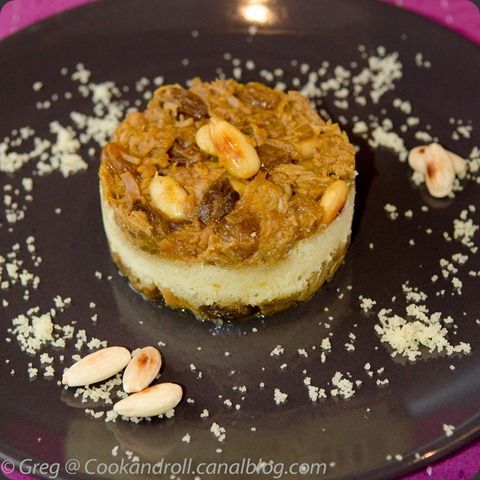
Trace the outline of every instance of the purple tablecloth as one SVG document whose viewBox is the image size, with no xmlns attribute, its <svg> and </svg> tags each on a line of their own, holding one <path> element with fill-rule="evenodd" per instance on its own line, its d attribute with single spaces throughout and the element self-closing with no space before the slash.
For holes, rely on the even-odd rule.
<svg viewBox="0 0 480 480">
<path fill-rule="evenodd" d="M 473 3 L 467 0 L 383 0 L 414 11 L 439 22 L 465 36 L 480 45 L 480 11 Z M 0 39 L 5 37 L 26 26 L 48 16 L 55 14 L 78 5 L 88 3 L 95 0 L 14 0 L 7 3 L 0 13 Z M 480 471 L 480 440 L 445 460 L 432 465 L 428 468 L 406 477 L 401 480 L 470 480 Z M 19 474 L 7 475 L 13 480 L 20 480 L 25 477 Z"/>
</svg>

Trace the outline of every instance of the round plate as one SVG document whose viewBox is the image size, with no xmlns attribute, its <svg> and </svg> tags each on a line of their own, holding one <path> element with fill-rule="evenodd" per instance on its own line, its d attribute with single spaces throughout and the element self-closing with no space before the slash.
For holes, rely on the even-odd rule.
<svg viewBox="0 0 480 480">
<path fill-rule="evenodd" d="M 3 336 L 12 318 L 34 305 L 48 310 L 55 295 L 72 296 L 72 306 L 59 316 L 59 322 L 75 320 L 92 335 L 132 349 L 160 342 L 166 365 L 161 379 L 181 383 L 186 397 L 173 418 L 139 424 L 97 421 L 83 412 L 84 404 L 56 385 L 63 364 L 55 363 L 57 378 L 29 381 L 25 366 L 31 360 L 21 352 L 15 339 L 2 345 L 0 354 L 1 376 L 0 451 L 17 463 L 27 458 L 52 464 L 74 458 L 82 462 L 79 477 L 92 477 L 84 472 L 88 458 L 113 464 L 130 451 L 144 462 L 214 462 L 257 461 L 325 463 L 328 479 L 363 479 L 392 478 L 454 450 L 476 435 L 480 426 L 480 367 L 478 325 L 478 280 L 467 272 L 480 270 L 478 256 L 472 255 L 458 275 L 463 282 L 463 295 L 450 295 L 449 281 L 430 282 L 431 275 L 439 272 L 439 258 L 469 251 L 458 242 L 445 242 L 443 231 L 452 232 L 452 221 L 470 204 L 478 201 L 478 186 L 471 182 L 452 200 L 434 201 L 410 180 L 410 168 L 388 149 L 375 149 L 352 133 L 354 115 L 364 120 L 371 114 L 390 117 L 398 130 L 405 116 L 391 105 L 395 98 L 412 100 L 414 112 L 446 146 L 466 156 L 473 146 L 471 139 L 452 140 L 450 116 L 479 124 L 478 96 L 479 48 L 452 33 L 407 12 L 372 1 L 276 1 L 269 2 L 209 0 L 130 0 L 100 2 L 50 18 L 0 43 L 0 70 L 2 74 L 0 136 L 8 135 L 11 129 L 30 124 L 39 135 L 48 137 L 48 122 L 56 119 L 68 125 L 70 110 L 88 111 L 90 102 L 77 93 L 71 80 L 59 73 L 64 65 L 71 73 L 79 61 L 92 71 L 95 82 L 109 80 L 133 86 L 138 78 L 163 75 L 166 83 L 182 82 L 197 75 L 211 80 L 223 70 L 228 76 L 234 72 L 231 58 L 255 61 L 256 69 L 243 68 L 242 80 L 265 80 L 260 71 L 283 68 L 281 80 L 290 87 L 296 76 L 307 79 L 305 63 L 317 71 L 325 60 L 333 66 L 365 62 L 357 46 L 364 45 L 367 53 L 383 46 L 387 53 L 397 51 L 403 65 L 403 75 L 394 92 L 386 92 L 378 103 L 364 107 L 352 101 L 349 110 L 338 108 L 330 95 L 321 104 L 335 119 L 343 119 L 353 142 L 359 145 L 356 214 L 351 246 L 345 262 L 333 279 L 310 302 L 271 317 L 219 328 L 174 311 L 150 304 L 132 291 L 111 262 L 101 223 L 97 180 L 98 150 L 89 158 L 87 146 L 81 152 L 89 162 L 88 171 L 63 179 L 58 173 L 34 179 L 33 202 L 27 204 L 26 218 L 12 226 L 5 222 L 0 229 L 1 254 L 5 254 L 13 244 L 34 235 L 42 263 L 37 270 L 42 282 L 26 302 L 18 288 L 0 292 L 10 305 L 1 309 Z M 407 281 L 427 292 L 431 311 L 440 310 L 452 316 L 459 327 L 450 332 L 451 342 L 470 341 L 473 353 L 463 358 L 432 358 L 411 364 L 391 356 L 374 332 L 379 307 L 391 306 L 396 313 L 404 314 L 401 285 Z M 337 371 L 363 382 L 351 399 L 330 398 L 331 380 Z M 327 391 L 328 398 L 312 404 L 303 381 L 306 376 Z M 71 89 L 74 98 L 53 102 L 50 109 L 36 110 L 36 101 Z M 1 184 L 21 188 L 21 177 L 29 174 L 29 166 L 14 175 L 1 174 Z M 378 303 L 368 315 L 361 312 L 358 295 L 374 298 Z M 322 364 L 320 343 L 330 332 L 333 350 Z M 226 429 L 226 440 L 220 443 L 210 431 L 213 421 Z M 383 210 L 386 202 L 396 205 L 401 217 L 391 221 Z M 289 394 L 285 405 L 274 404 L 274 389 Z M 404 136 L 408 148 L 419 143 L 412 128 Z M 431 63 L 431 68 L 418 68 L 418 51 Z M 99 321 L 92 323 L 89 302 L 95 302 Z M 350 331 L 356 335 L 354 352 L 346 349 Z M 279 359 L 269 354 L 277 344 L 285 349 Z M 124 96 L 132 100 L 143 96 L 133 88 Z M 445 436 L 443 424 L 456 426 L 452 436 Z M 76 351 L 69 347 L 65 353 L 65 366 Z M 41 92 L 31 90 L 35 81 L 43 81 Z M 122 474 L 99 474 L 93 476 L 119 479 Z M 376 382 L 386 377 L 390 382 L 381 389 Z M 368 361 L 374 374 L 371 378 L 363 367 Z M 249 25 L 253 20 L 261 22 L 256 33 Z M 192 436 L 190 444 L 180 441 L 187 432 Z M 199 418 L 204 408 L 209 409 L 210 418 Z M 442 287 L 448 290 L 444 297 L 434 294 Z M 413 219 L 402 216 L 411 208 Z M 469 215 L 478 223 L 478 212 Z M 117 457 L 110 452 L 118 444 Z M 223 402 L 230 398 L 233 408 Z"/>
</svg>

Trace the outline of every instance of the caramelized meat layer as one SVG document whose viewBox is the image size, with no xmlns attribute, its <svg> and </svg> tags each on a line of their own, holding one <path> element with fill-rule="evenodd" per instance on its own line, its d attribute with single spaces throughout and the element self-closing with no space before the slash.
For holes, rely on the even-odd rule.
<svg viewBox="0 0 480 480">
<path fill-rule="evenodd" d="M 106 201 L 115 209 L 116 221 L 138 247 L 148 252 L 179 259 L 225 265 L 249 264 L 278 261 L 297 242 L 326 228 L 325 214 L 319 200 L 330 184 L 339 179 L 351 184 L 354 180 L 354 149 L 338 125 L 323 121 L 300 93 L 276 91 L 258 83 L 241 84 L 231 80 L 218 80 L 208 84 L 196 78 L 188 90 L 177 84 L 158 88 L 144 112 L 131 112 L 118 127 L 111 141 L 103 148 L 100 172 L 101 185 Z M 197 144 L 196 134 L 212 117 L 227 121 L 242 133 L 254 148 L 260 161 L 260 170 L 248 179 L 233 177 L 212 153 Z M 172 219 L 152 196 L 158 189 L 150 188 L 153 178 L 171 176 L 176 191 L 172 201 L 182 200 L 181 216 Z M 167 202 L 169 191 L 162 193 L 161 201 Z"/>
</svg>

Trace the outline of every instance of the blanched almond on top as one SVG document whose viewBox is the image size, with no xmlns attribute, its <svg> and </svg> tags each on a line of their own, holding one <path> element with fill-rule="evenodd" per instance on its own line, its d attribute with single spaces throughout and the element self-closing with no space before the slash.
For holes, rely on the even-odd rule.
<svg viewBox="0 0 480 480">
<path fill-rule="evenodd" d="M 239 130 L 235 126 L 224 120 L 212 117 L 209 124 L 210 128 L 210 136 L 218 156 L 219 161 L 227 171 L 233 176 L 240 179 L 248 179 L 257 173 L 260 167 L 260 160 L 254 146 L 249 143 L 246 136 Z"/>
<path fill-rule="evenodd" d="M 181 221 L 186 219 L 188 207 L 188 194 L 178 182 L 172 176 L 159 176 L 157 173 L 152 180 L 149 187 L 149 191 L 152 203 L 155 208 L 162 213 L 169 219 L 175 221 Z"/>
<path fill-rule="evenodd" d="M 164 414 L 175 407 L 181 401 L 183 394 L 182 388 L 178 385 L 173 383 L 162 383 L 150 387 L 142 391 L 129 396 L 116 403 L 113 408 L 119 415 L 131 417 L 150 417 Z"/>
<path fill-rule="evenodd" d="M 455 171 L 452 160 L 446 150 L 440 144 L 431 144 L 426 148 L 425 163 L 425 179 L 427 188 L 429 192 L 433 197 L 440 198 L 447 196 L 452 191 L 455 178 Z"/>
<path fill-rule="evenodd" d="M 322 218 L 322 222 L 327 225 L 331 223 L 336 217 L 345 204 L 348 195 L 349 187 L 345 181 L 341 180 L 337 180 L 330 184 L 327 188 L 320 200 L 320 206 L 323 208 L 324 214 Z"/>
<path fill-rule="evenodd" d="M 317 142 L 316 138 L 310 138 L 301 141 L 296 145 L 301 155 L 307 159 L 312 159 L 315 154 L 317 150 Z"/>
<path fill-rule="evenodd" d="M 130 352 L 125 347 L 107 347 L 84 357 L 69 368 L 63 373 L 62 383 L 72 387 L 90 385 L 107 379 L 113 376 L 122 370 L 129 362 L 131 358 Z"/>
<path fill-rule="evenodd" d="M 125 392 L 130 393 L 138 392 L 144 389 L 150 385 L 160 371 L 161 365 L 161 356 L 159 351 L 155 348 L 150 346 L 142 349 L 135 353 L 133 357 L 128 364 L 123 375 L 123 388 Z"/>
<path fill-rule="evenodd" d="M 218 156 L 214 145 L 211 139 L 210 132 L 210 128 L 209 124 L 205 124 L 197 130 L 195 139 L 198 147 L 203 151 L 208 154 L 214 156 Z"/>
</svg>

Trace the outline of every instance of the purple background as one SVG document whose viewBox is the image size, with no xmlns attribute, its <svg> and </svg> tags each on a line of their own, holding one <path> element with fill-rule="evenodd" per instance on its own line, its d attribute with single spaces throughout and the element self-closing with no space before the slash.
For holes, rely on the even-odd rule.
<svg viewBox="0 0 480 480">
<path fill-rule="evenodd" d="M 480 45 L 480 11 L 472 2 L 465 0 L 383 0 L 385 1 L 414 11 L 432 19 L 460 33 Z M 5 37 L 28 25 L 46 17 L 76 6 L 88 3 L 95 0 L 14 0 L 7 3 L 0 13 L 0 39 Z M 403 478 L 402 480 L 471 480 L 480 469 L 480 440 L 443 461 L 437 463 L 428 468 Z M 6 475 L 13 480 L 23 480 L 25 476 L 18 474 Z"/>
<path fill-rule="evenodd" d="M 480 44 L 480 16 L 478 8 L 470 1 L 466 0 L 383 0 L 385 1 L 417 12 L 441 23 Z M 38 20 L 76 6 L 94 1 L 95 0 L 11 0 L 3 8 L 0 15 L 0 39 Z"/>
</svg>

